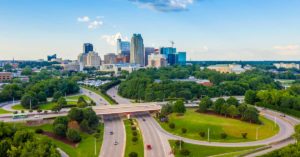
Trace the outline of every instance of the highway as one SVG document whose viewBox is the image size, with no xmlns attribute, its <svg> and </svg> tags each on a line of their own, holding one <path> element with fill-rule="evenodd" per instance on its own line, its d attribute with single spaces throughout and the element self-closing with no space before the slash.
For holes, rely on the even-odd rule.
<svg viewBox="0 0 300 157">
<path fill-rule="evenodd" d="M 109 104 L 106 100 L 96 93 L 91 91 L 84 88 L 81 88 L 81 93 L 86 95 L 90 97 L 96 104 L 97 105 L 109 105 Z"/>
<path fill-rule="evenodd" d="M 140 115 L 136 115 L 137 120 L 142 133 L 144 144 L 145 145 L 144 150 L 145 157 L 172 157 L 175 155 L 171 154 L 171 150 L 172 150 L 169 144 L 168 139 L 164 135 L 159 132 L 153 123 L 153 119 L 155 121 L 147 112 L 146 114 Z M 150 150 L 149 151 L 146 147 L 146 145 L 151 145 L 152 149 Z"/>
<path fill-rule="evenodd" d="M 118 95 L 118 86 L 117 86 L 110 88 L 107 92 L 108 96 L 109 95 L 114 99 L 120 104 L 130 104 L 133 103 L 129 100 L 131 99 L 127 99 L 122 97 Z"/>
<path fill-rule="evenodd" d="M 111 115 L 109 116 L 104 116 L 104 136 L 100 154 L 99 156 L 102 157 L 124 157 L 125 148 L 126 142 L 125 127 L 123 122 L 121 118 L 117 115 Z"/>
</svg>

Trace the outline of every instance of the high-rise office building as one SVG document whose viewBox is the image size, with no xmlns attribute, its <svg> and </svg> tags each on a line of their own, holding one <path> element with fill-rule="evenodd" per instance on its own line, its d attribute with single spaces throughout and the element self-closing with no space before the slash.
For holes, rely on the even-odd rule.
<svg viewBox="0 0 300 157">
<path fill-rule="evenodd" d="M 142 34 L 133 34 L 132 38 L 131 39 L 130 56 L 130 63 L 137 64 L 139 64 L 141 66 L 145 66 L 144 57 L 144 48 L 143 39 L 141 35 Z"/>
<path fill-rule="evenodd" d="M 105 55 L 104 56 L 104 64 L 115 64 L 116 62 L 115 63 L 116 57 L 117 56 L 113 53 L 109 53 Z"/>
<path fill-rule="evenodd" d="M 119 37 L 119 39 L 117 39 L 117 54 L 127 56 L 131 55 L 130 54 L 130 42 L 126 41 L 122 41 Z"/>
<path fill-rule="evenodd" d="M 160 53 L 164 55 L 165 55 L 166 59 L 168 59 L 168 55 L 171 54 L 176 54 L 176 48 L 170 47 L 161 47 L 160 49 Z"/>
<path fill-rule="evenodd" d="M 170 53 L 172 54 L 168 54 L 168 56 L 167 60 L 169 64 L 170 65 L 174 65 L 178 63 L 178 55 L 176 54 Z"/>
<path fill-rule="evenodd" d="M 47 61 L 51 61 L 52 59 L 56 59 L 57 57 L 57 55 L 55 54 L 51 55 L 48 55 L 47 57 Z"/>
<path fill-rule="evenodd" d="M 93 51 L 90 51 L 87 55 L 87 62 L 86 66 L 99 68 L 101 64 L 101 59 L 99 55 L 97 55 L 99 54 Z"/>
<path fill-rule="evenodd" d="M 86 54 L 87 54 L 91 51 L 94 51 L 93 46 L 91 43 L 84 43 L 83 49 L 83 53 Z"/>
<path fill-rule="evenodd" d="M 151 53 L 148 57 L 149 61 L 149 64 L 146 66 L 150 67 L 154 67 L 158 68 L 163 67 L 167 65 L 167 62 L 165 56 L 161 54 L 152 53 L 152 55 Z"/>
<path fill-rule="evenodd" d="M 155 52 L 155 48 L 153 47 L 145 47 L 145 65 L 146 67 L 149 63 L 148 62 L 148 56 L 153 53 Z"/>
<path fill-rule="evenodd" d="M 177 59 L 178 57 L 178 64 L 182 65 L 186 65 L 186 52 L 178 52 L 177 57 L 178 55 Z"/>
</svg>

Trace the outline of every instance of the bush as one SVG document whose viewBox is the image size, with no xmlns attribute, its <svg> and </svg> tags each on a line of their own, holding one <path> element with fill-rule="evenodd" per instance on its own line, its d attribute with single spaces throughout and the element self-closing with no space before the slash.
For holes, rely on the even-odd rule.
<svg viewBox="0 0 300 157">
<path fill-rule="evenodd" d="M 175 143 L 175 144 L 178 148 L 181 144 L 182 147 L 184 145 L 184 141 L 180 140 L 176 140 Z"/>
<path fill-rule="evenodd" d="M 45 109 L 44 114 L 47 114 L 49 112 L 46 110 Z"/>
<path fill-rule="evenodd" d="M 78 131 L 73 129 L 68 129 L 67 133 L 67 137 L 70 141 L 75 142 L 80 142 L 81 141 L 81 137 Z"/>
<path fill-rule="evenodd" d="M 14 111 L 13 114 L 18 114 L 18 111 Z"/>
<path fill-rule="evenodd" d="M 139 141 L 138 140 L 138 138 L 134 136 L 133 138 L 132 136 L 132 141 L 135 142 Z"/>
<path fill-rule="evenodd" d="M 21 113 L 24 113 L 26 111 L 22 110 L 21 109 Z"/>
<path fill-rule="evenodd" d="M 186 149 L 182 149 L 181 151 L 180 149 L 180 154 L 184 156 L 189 156 L 190 155 L 190 151 Z"/>
<path fill-rule="evenodd" d="M 35 130 L 35 133 L 40 134 L 44 132 L 43 129 L 41 129 L 39 128 Z"/>
<path fill-rule="evenodd" d="M 245 140 L 247 137 L 247 133 L 241 133 L 242 136 Z"/>
<path fill-rule="evenodd" d="M 221 133 L 221 139 L 226 139 L 227 138 L 227 134 L 225 133 Z"/>
<path fill-rule="evenodd" d="M 37 112 L 40 113 L 43 111 L 40 109 L 38 109 Z"/>
<path fill-rule="evenodd" d="M 169 126 L 169 128 L 174 129 L 175 129 L 175 124 L 174 123 L 170 123 Z"/>
<path fill-rule="evenodd" d="M 66 136 L 67 127 L 63 124 L 56 124 L 55 126 L 54 124 L 53 131 L 54 133 L 59 136 L 64 137 Z"/>
<path fill-rule="evenodd" d="M 131 126 L 131 130 L 136 130 L 136 126 Z"/>
<path fill-rule="evenodd" d="M 34 110 L 30 109 L 29 112 L 32 113 L 33 111 Z"/>
<path fill-rule="evenodd" d="M 138 154 L 135 152 L 131 152 L 129 155 L 129 157 L 138 157 Z"/>
<path fill-rule="evenodd" d="M 132 134 L 133 136 L 137 136 L 139 134 L 135 131 L 133 131 Z"/>
<path fill-rule="evenodd" d="M 203 138 L 204 138 L 206 133 L 204 132 L 199 132 L 199 135 Z"/>
<path fill-rule="evenodd" d="M 187 131 L 187 129 L 186 128 L 182 128 L 181 130 L 183 134 L 184 132 L 184 135 Z"/>
</svg>

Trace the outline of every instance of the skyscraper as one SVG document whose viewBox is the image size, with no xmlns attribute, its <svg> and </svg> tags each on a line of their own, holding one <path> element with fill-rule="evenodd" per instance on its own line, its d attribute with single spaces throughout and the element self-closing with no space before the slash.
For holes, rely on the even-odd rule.
<svg viewBox="0 0 300 157">
<path fill-rule="evenodd" d="M 155 52 L 155 48 L 153 47 L 145 47 L 145 65 L 146 67 L 149 63 L 148 64 L 148 59 L 149 55 Z"/>
<path fill-rule="evenodd" d="M 99 68 L 101 64 L 101 59 L 99 55 L 97 55 L 99 54 L 93 51 L 90 51 L 87 55 L 87 64 L 86 66 Z"/>
<path fill-rule="evenodd" d="M 117 54 L 126 56 L 130 55 L 130 42 L 126 41 L 122 41 L 119 37 L 119 39 L 117 39 Z"/>
<path fill-rule="evenodd" d="M 90 43 L 84 43 L 83 49 L 83 53 L 86 54 L 87 54 L 91 51 L 95 51 L 93 49 L 93 45 Z"/>
<path fill-rule="evenodd" d="M 178 54 L 178 64 L 182 65 L 186 65 L 186 52 L 178 52 L 177 56 Z"/>
<path fill-rule="evenodd" d="M 104 64 L 115 64 L 116 56 L 114 53 L 109 53 L 105 55 L 104 56 Z"/>
<path fill-rule="evenodd" d="M 140 66 L 145 66 L 144 57 L 144 48 L 143 39 L 141 35 L 142 34 L 133 34 L 132 38 L 131 39 L 130 56 L 130 63 L 136 64 L 140 64 Z"/>
<path fill-rule="evenodd" d="M 171 54 L 176 54 L 176 48 L 170 47 L 161 47 L 160 49 L 160 53 L 164 55 L 165 55 L 165 56 L 168 61 L 168 55 Z"/>
</svg>

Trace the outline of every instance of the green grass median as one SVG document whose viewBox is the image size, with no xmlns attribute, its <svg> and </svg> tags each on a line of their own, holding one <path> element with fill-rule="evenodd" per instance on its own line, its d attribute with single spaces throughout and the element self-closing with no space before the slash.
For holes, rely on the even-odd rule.
<svg viewBox="0 0 300 157">
<path fill-rule="evenodd" d="M 144 148 L 143 139 L 137 123 L 136 120 L 131 120 L 133 121 L 131 122 L 130 120 L 124 120 L 125 127 L 126 131 L 126 144 L 125 153 L 125 157 L 129 157 L 129 154 L 132 152 L 136 152 L 138 155 L 138 157 L 143 157 L 144 155 Z M 134 126 L 136 126 L 136 130 L 132 130 L 132 126 L 131 123 L 133 122 Z M 135 143 L 133 140 L 134 136 L 135 137 L 138 139 Z M 135 134 L 132 132 L 136 132 L 137 133 L 136 136 L 132 135 Z"/>
</svg>

